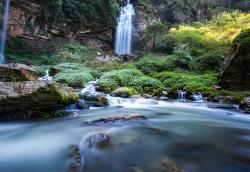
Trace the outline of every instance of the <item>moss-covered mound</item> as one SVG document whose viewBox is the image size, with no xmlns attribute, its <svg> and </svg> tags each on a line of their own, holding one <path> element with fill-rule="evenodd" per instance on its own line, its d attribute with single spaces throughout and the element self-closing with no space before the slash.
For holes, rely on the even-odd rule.
<svg viewBox="0 0 250 172">
<path fill-rule="evenodd" d="M 163 82 L 163 85 L 167 88 L 171 89 L 171 91 L 175 93 L 180 89 L 184 89 L 190 92 L 199 92 L 207 94 L 214 90 L 214 85 L 216 85 L 217 81 L 217 74 L 212 74 L 214 73 L 208 74 L 192 74 L 188 73 L 170 72 L 161 72 L 163 73 L 158 73 L 152 74 L 152 77 L 158 79 Z"/>
<path fill-rule="evenodd" d="M 242 30 L 240 34 L 233 40 L 233 43 L 238 43 L 246 45 L 250 45 L 250 29 L 244 29 L 246 30 Z"/>
<path fill-rule="evenodd" d="M 81 64 L 73 63 L 63 63 L 56 66 L 57 67 L 62 70 L 61 71 L 53 77 L 53 80 L 57 82 L 64 83 L 72 87 L 82 88 L 83 87 L 85 83 L 95 80 L 95 72 L 92 70 Z"/>
<path fill-rule="evenodd" d="M 130 87 L 134 89 L 136 91 L 140 93 L 155 94 L 159 93 L 164 88 L 159 80 L 144 76 L 139 70 L 133 69 L 124 69 L 122 70 L 117 70 L 109 72 L 104 73 L 101 77 L 99 81 L 99 85 L 100 89 L 106 92 L 111 92 L 120 87 Z"/>
</svg>

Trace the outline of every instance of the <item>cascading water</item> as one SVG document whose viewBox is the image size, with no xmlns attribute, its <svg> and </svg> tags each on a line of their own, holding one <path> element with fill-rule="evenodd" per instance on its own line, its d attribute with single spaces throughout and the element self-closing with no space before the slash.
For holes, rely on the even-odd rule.
<svg viewBox="0 0 250 172">
<path fill-rule="evenodd" d="M 118 23 L 116 31 L 116 35 L 115 50 L 116 54 L 121 55 L 128 55 L 132 54 L 132 42 L 133 24 L 133 17 L 135 14 L 135 10 L 133 4 L 130 3 L 130 0 L 127 0 L 127 4 L 126 6 L 121 8 L 121 10 L 120 15 L 118 19 Z"/>
<path fill-rule="evenodd" d="M 193 93 L 193 101 L 196 102 L 206 102 L 206 100 L 205 100 L 203 95 L 200 93 Z"/>
<path fill-rule="evenodd" d="M 186 93 L 188 92 L 181 90 L 179 90 L 178 93 L 178 101 L 182 102 L 186 102 L 187 101 L 186 97 Z"/>
<path fill-rule="evenodd" d="M 1 36 L 0 41 L 0 64 L 3 64 L 5 62 L 4 55 L 4 51 L 5 45 L 7 34 L 8 23 L 9 9 L 10 1 L 8 0 L 4 0 L 6 1 L 2 2 L 3 15 L 2 22 L 2 27 L 0 35 Z"/>
</svg>

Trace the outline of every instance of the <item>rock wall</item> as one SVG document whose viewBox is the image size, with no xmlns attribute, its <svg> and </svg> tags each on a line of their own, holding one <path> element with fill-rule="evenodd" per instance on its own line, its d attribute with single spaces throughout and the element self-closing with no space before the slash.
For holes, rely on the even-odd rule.
<svg viewBox="0 0 250 172">
<path fill-rule="evenodd" d="M 224 63 L 224 67 L 222 71 L 221 71 L 219 84 L 222 88 L 227 89 L 232 89 L 236 90 L 241 89 L 245 89 L 250 90 L 250 45 L 243 44 L 237 43 L 232 46 L 229 54 Z"/>
</svg>

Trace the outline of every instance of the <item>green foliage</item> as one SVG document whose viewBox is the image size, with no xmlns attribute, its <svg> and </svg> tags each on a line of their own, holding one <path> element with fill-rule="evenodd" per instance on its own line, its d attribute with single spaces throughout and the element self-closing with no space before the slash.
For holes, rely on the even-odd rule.
<svg viewBox="0 0 250 172">
<path fill-rule="evenodd" d="M 95 75 L 96 73 L 92 70 L 88 68 L 81 64 L 67 63 L 56 65 L 63 70 L 59 73 L 57 74 L 53 77 L 53 80 L 57 82 L 64 83 L 72 87 L 82 88 L 83 87 L 85 83 L 95 80 Z"/>
<path fill-rule="evenodd" d="M 109 25 L 114 23 L 118 12 L 118 6 L 115 0 L 80 0 L 82 1 L 76 0 L 45 0 L 43 5 L 47 8 L 46 9 L 45 15 L 47 19 L 51 19 L 55 22 L 56 22 L 60 16 L 60 18 L 72 23 L 80 23 L 81 27 L 86 24 L 93 21 L 93 20 L 97 20 Z"/>
<path fill-rule="evenodd" d="M 108 92 L 112 91 L 120 87 L 130 87 L 134 88 L 136 92 L 143 93 L 155 94 L 158 93 L 162 89 L 162 85 L 161 82 L 155 79 L 149 77 L 145 77 L 141 72 L 135 69 L 124 69 L 122 70 L 117 70 L 105 73 L 101 76 L 98 84 L 101 90 Z"/>
<path fill-rule="evenodd" d="M 244 29 L 246 30 L 242 30 L 240 34 L 238 35 L 237 36 L 233 41 L 235 43 L 239 43 L 247 45 L 250 45 L 250 29 Z"/>
<path fill-rule="evenodd" d="M 145 74 L 149 75 L 151 73 L 155 72 L 159 72 L 169 70 L 173 70 L 174 66 L 174 64 L 169 60 L 169 56 L 163 55 L 164 54 L 154 53 L 150 53 L 146 54 L 140 58 L 135 62 L 135 66 L 141 71 Z"/>
<path fill-rule="evenodd" d="M 218 71 L 220 70 L 222 65 L 224 61 L 224 57 L 223 55 L 211 52 L 209 53 L 207 53 L 197 58 L 195 64 L 196 64 L 199 71 Z"/>
<path fill-rule="evenodd" d="M 200 92 L 205 94 L 209 94 L 210 92 L 214 90 L 214 85 L 216 85 L 217 81 L 217 74 L 212 74 L 214 73 L 208 74 L 197 74 L 178 72 L 164 72 L 160 73 L 156 73 L 152 74 L 152 77 L 158 79 L 163 82 L 163 85 L 168 88 L 173 92 L 175 93 L 176 91 L 180 89 L 184 89 L 190 92 Z"/>
<path fill-rule="evenodd" d="M 88 47 L 81 45 L 78 43 L 69 43 L 55 49 L 54 51 L 49 53 L 47 52 L 43 52 L 33 55 L 32 56 L 29 52 L 23 51 L 20 49 L 16 50 L 8 49 L 7 54 L 13 62 L 25 63 L 41 65 L 54 65 L 56 64 L 69 62 L 74 63 L 79 63 L 91 60 L 91 59 L 95 58 L 97 50 L 88 48 Z"/>
</svg>

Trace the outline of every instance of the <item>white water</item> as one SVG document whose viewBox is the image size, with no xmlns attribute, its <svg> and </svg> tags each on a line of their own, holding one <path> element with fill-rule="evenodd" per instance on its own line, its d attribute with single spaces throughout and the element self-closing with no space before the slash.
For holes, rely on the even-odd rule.
<svg viewBox="0 0 250 172">
<path fill-rule="evenodd" d="M 9 0 L 5 0 L 4 4 L 3 5 L 3 11 L 4 9 L 3 14 L 4 12 L 3 18 L 2 27 L 0 35 L 1 36 L 0 41 L 0 64 L 3 64 L 5 62 L 4 53 L 5 44 L 7 35 L 8 22 L 9 10 L 10 1 Z"/>
<path fill-rule="evenodd" d="M 182 102 L 186 102 L 187 100 L 186 95 L 186 91 L 180 90 L 178 92 L 178 101 Z"/>
<path fill-rule="evenodd" d="M 196 102 L 206 102 L 206 100 L 205 100 L 203 95 L 200 93 L 193 93 L 193 101 Z"/>
<path fill-rule="evenodd" d="M 52 81 L 53 78 L 49 75 L 49 70 L 44 71 L 47 73 L 43 76 L 39 78 L 38 79 L 38 80 L 43 81 Z"/>
<path fill-rule="evenodd" d="M 98 82 L 98 80 L 94 81 L 92 81 L 87 83 L 86 85 L 85 83 L 85 88 L 81 90 L 81 92 L 82 94 L 87 93 L 89 93 L 93 95 L 97 95 L 99 93 L 97 92 L 96 91 L 96 85 Z"/>
<path fill-rule="evenodd" d="M 133 17 L 135 14 L 135 10 L 133 4 L 130 3 L 130 0 L 127 0 L 127 4 L 126 6 L 121 8 L 120 17 L 119 15 L 118 22 L 116 32 L 115 50 L 116 54 L 121 55 L 128 55 L 132 54 L 132 41 L 133 23 Z"/>
</svg>

